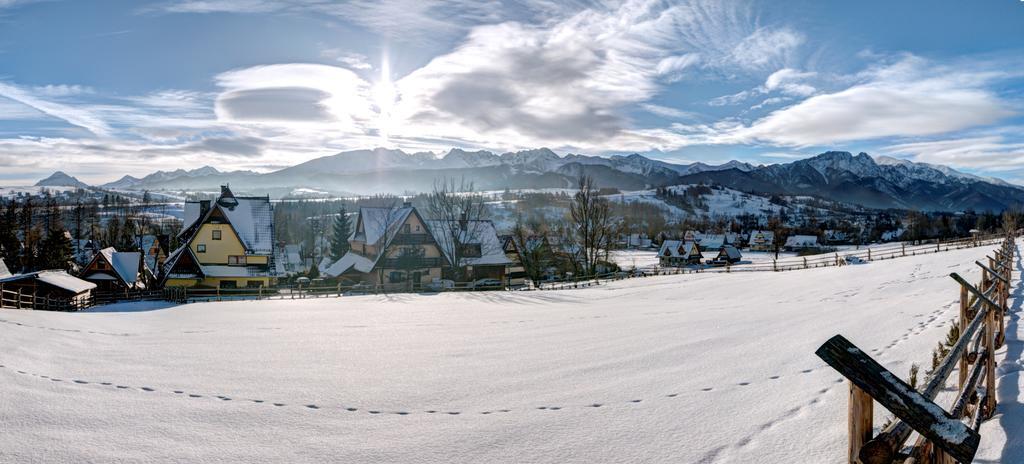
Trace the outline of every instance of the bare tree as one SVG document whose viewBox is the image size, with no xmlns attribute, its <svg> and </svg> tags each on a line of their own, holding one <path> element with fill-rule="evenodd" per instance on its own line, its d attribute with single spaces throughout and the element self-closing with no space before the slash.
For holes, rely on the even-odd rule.
<svg viewBox="0 0 1024 464">
<path fill-rule="evenodd" d="M 512 229 L 512 239 L 517 249 L 520 262 L 527 276 L 535 283 L 539 283 L 543 278 L 544 272 L 550 264 L 552 259 L 551 252 L 546 239 L 538 224 L 524 224 L 521 217 L 518 217 Z"/>
<path fill-rule="evenodd" d="M 451 259 L 455 280 L 466 279 L 465 268 L 472 259 L 495 252 L 493 243 L 482 235 L 491 229 L 481 226 L 479 222 L 488 219 L 488 210 L 482 195 L 475 191 L 473 184 L 462 179 L 458 182 L 453 179 L 446 179 L 435 181 L 433 191 L 426 199 L 426 214 L 432 221 L 432 228 L 443 253 Z"/>
<path fill-rule="evenodd" d="M 598 261 L 602 255 L 602 251 L 610 247 L 613 238 L 614 226 L 609 202 L 600 196 L 592 178 L 584 175 L 579 178 L 577 184 L 577 189 L 570 207 L 570 213 L 573 229 L 570 234 L 573 238 L 576 249 L 571 251 L 581 261 L 580 266 L 582 271 L 591 275 L 595 273 Z"/>
</svg>

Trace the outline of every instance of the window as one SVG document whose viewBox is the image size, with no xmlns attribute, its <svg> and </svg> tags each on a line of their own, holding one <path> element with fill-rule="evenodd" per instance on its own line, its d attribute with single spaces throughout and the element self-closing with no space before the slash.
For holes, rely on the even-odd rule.
<svg viewBox="0 0 1024 464">
<path fill-rule="evenodd" d="M 462 244 L 462 253 L 463 257 L 472 258 L 478 258 L 482 256 L 481 244 Z"/>
<path fill-rule="evenodd" d="M 228 258 L 228 265 L 246 265 L 247 263 L 246 256 L 242 255 L 230 255 Z"/>
<path fill-rule="evenodd" d="M 222 231 L 220 230 L 213 230 L 212 233 L 212 240 L 221 240 L 222 238 Z"/>
<path fill-rule="evenodd" d="M 233 289 L 237 288 L 237 282 L 233 280 L 225 280 L 219 282 L 219 287 L 223 289 Z"/>
<path fill-rule="evenodd" d="M 206 251 L 206 245 L 204 244 L 198 244 L 197 247 L 197 252 L 200 253 L 205 253 Z"/>
<path fill-rule="evenodd" d="M 393 271 L 389 273 L 389 283 L 400 283 L 405 281 L 405 276 L 403 272 L 397 271 Z"/>
<path fill-rule="evenodd" d="M 420 232 L 421 231 L 420 226 L 421 225 L 416 225 L 415 230 L 416 232 Z"/>
</svg>

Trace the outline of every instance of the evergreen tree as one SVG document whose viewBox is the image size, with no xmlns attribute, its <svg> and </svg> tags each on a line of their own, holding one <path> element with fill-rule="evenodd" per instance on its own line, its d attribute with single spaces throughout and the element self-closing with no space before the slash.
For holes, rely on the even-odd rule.
<svg viewBox="0 0 1024 464">
<path fill-rule="evenodd" d="M 344 205 L 342 205 L 336 218 L 333 225 L 333 235 L 331 241 L 331 254 L 334 259 L 339 259 L 350 250 L 350 246 L 348 239 L 351 234 L 351 228 L 349 220 L 347 216 L 347 211 Z"/>
<path fill-rule="evenodd" d="M 0 215 L 0 258 L 4 259 L 8 266 L 16 268 L 21 245 L 17 233 L 17 210 L 15 201 L 12 200 L 6 204 L 6 208 L 1 208 L 5 205 L 0 200 L 0 209 L 4 209 Z"/>
<path fill-rule="evenodd" d="M 68 270 L 73 259 L 72 243 L 68 233 L 65 230 L 56 228 L 51 230 L 41 244 L 39 252 L 39 263 L 38 265 L 40 269 L 57 269 Z"/>
</svg>

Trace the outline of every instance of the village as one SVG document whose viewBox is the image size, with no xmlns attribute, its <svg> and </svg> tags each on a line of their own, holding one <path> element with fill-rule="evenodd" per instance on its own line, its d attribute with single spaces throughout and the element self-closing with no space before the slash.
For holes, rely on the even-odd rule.
<svg viewBox="0 0 1024 464">
<path fill-rule="evenodd" d="M 182 221 L 166 220 L 130 230 L 131 218 L 112 216 L 91 226 L 92 234 L 83 233 L 81 214 L 76 207 L 71 228 L 59 226 L 61 215 L 47 192 L 42 216 L 24 223 L 31 198 L 10 201 L 0 224 L 0 307 L 74 310 L 121 301 L 156 299 L 187 301 L 197 299 L 301 297 L 309 293 L 348 295 L 374 293 L 553 289 L 559 284 L 671 273 L 787 269 L 825 265 L 857 264 L 881 257 L 896 244 L 902 257 L 910 253 L 961 240 L 975 246 L 986 242 L 977 224 L 994 231 L 1002 219 L 982 216 L 969 222 L 961 216 L 953 229 L 946 225 L 946 238 L 905 240 L 906 228 L 882 231 L 874 244 L 854 228 L 814 230 L 806 221 L 802 227 L 786 228 L 778 221 L 745 221 L 755 228 L 742 228 L 742 220 L 718 221 L 717 231 L 685 229 L 687 222 L 654 234 L 630 232 L 629 218 L 613 216 L 613 202 L 597 194 L 589 179 L 580 179 L 580 188 L 572 198 L 564 224 L 543 228 L 519 219 L 500 231 L 483 196 L 462 191 L 453 183 L 420 198 L 416 207 L 410 199 L 379 198 L 374 205 L 325 217 L 316 217 L 315 228 L 298 235 L 312 238 L 291 244 L 279 239 L 280 217 L 274 210 L 290 206 L 263 196 L 236 196 L 226 184 L 216 196 L 184 202 Z M 116 199 L 131 207 L 132 199 Z"/>
</svg>

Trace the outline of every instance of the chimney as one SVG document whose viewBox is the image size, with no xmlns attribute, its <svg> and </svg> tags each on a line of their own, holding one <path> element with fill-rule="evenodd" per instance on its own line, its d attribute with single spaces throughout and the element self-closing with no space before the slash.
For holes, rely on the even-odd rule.
<svg viewBox="0 0 1024 464">
<path fill-rule="evenodd" d="M 412 203 L 408 201 L 404 201 L 403 203 L 403 207 L 406 208 L 412 207 Z"/>
<path fill-rule="evenodd" d="M 459 226 L 460 230 L 465 231 L 467 230 L 468 221 L 466 212 L 462 212 L 460 215 L 459 222 Z"/>
<path fill-rule="evenodd" d="M 200 200 L 199 205 L 200 203 L 200 207 L 199 216 L 201 217 L 205 216 L 208 211 L 209 213 L 209 211 L 211 207 L 211 201 L 209 200 Z"/>
</svg>

